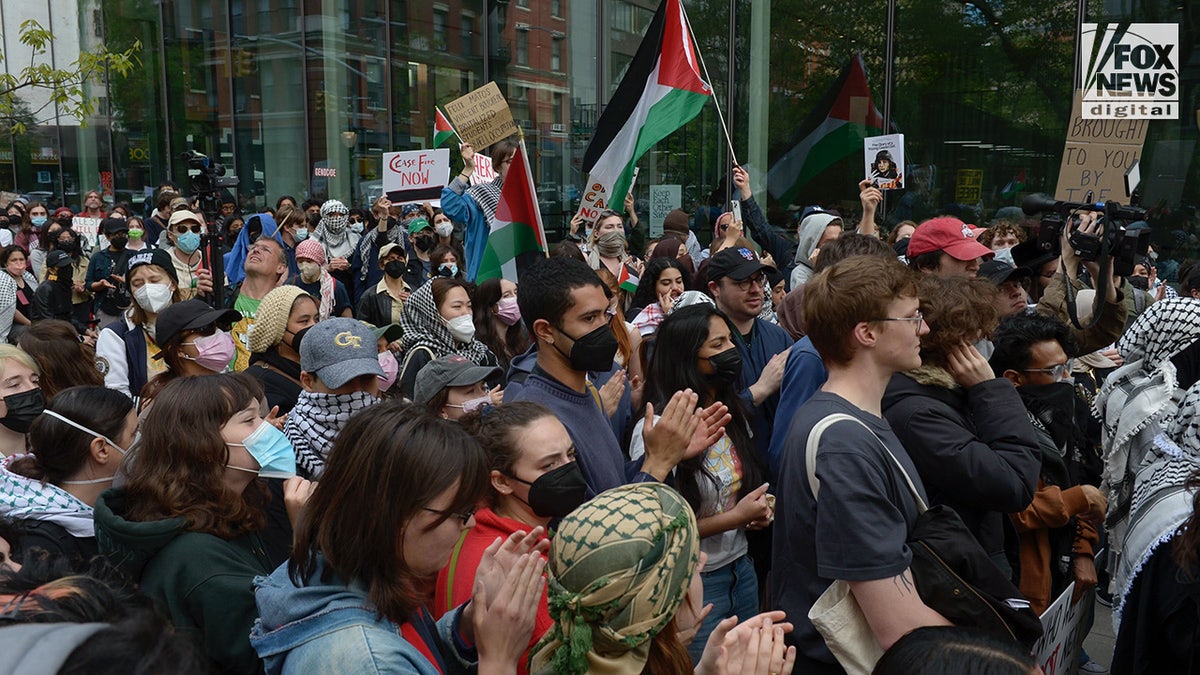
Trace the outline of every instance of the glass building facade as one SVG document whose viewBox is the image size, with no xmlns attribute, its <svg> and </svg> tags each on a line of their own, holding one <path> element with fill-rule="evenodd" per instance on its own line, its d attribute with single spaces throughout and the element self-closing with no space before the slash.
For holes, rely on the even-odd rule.
<svg viewBox="0 0 1200 675">
<path fill-rule="evenodd" d="M 238 177 L 237 198 L 247 213 L 274 204 L 278 196 L 332 198 L 363 205 L 380 192 L 381 153 L 432 145 L 434 109 L 489 81 L 497 81 L 525 134 L 546 225 L 561 231 L 578 204 L 582 158 L 596 121 L 635 52 L 657 5 L 648 0 L 0 0 L 6 23 L 17 4 L 50 2 L 58 15 L 75 14 L 55 29 L 79 31 L 82 49 L 102 43 L 118 50 L 140 40 L 142 67 L 134 75 L 91 84 L 98 112 L 85 126 L 45 123 L 0 147 L 0 189 L 42 194 L 50 201 L 76 207 L 87 189 L 99 188 L 118 201 L 138 201 L 163 179 L 187 186 L 186 149 L 206 153 Z M 890 221 L 956 210 L 977 223 L 1031 191 L 1054 192 L 1071 104 L 1077 30 L 1083 21 L 1175 22 L 1180 26 L 1181 118 L 1151 123 L 1141 163 L 1148 204 L 1175 229 L 1192 232 L 1200 168 L 1196 149 L 1200 72 L 1195 54 L 1200 6 L 1189 3 L 1111 0 L 899 0 L 889 35 L 887 1 L 825 2 L 813 0 L 685 0 L 700 52 L 735 148 L 774 224 L 786 225 L 800 205 L 819 203 L 855 212 L 862 153 L 853 152 L 783 195 L 768 192 L 764 175 L 800 141 L 798 130 L 850 59 L 861 53 L 874 103 L 883 111 L 886 53 L 893 52 L 892 126 L 905 134 L 909 189 L 887 196 Z M 697 215 L 699 233 L 729 195 L 730 152 L 714 105 L 643 157 L 635 195 L 643 213 L 652 185 L 680 185 L 684 208 Z"/>
</svg>

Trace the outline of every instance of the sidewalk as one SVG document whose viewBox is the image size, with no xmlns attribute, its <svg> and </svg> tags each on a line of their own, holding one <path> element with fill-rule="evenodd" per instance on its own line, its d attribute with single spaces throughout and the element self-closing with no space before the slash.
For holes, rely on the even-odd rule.
<svg viewBox="0 0 1200 675">
<path fill-rule="evenodd" d="M 1091 631 L 1084 641 L 1084 649 L 1092 660 L 1107 667 L 1111 666 L 1111 659 L 1115 643 L 1115 637 L 1112 625 L 1112 609 L 1096 601 L 1094 611 L 1094 619 Z"/>
</svg>

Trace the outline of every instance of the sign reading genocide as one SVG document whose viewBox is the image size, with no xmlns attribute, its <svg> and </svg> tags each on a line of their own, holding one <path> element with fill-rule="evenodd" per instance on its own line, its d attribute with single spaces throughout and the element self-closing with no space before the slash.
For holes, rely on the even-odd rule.
<svg viewBox="0 0 1200 675">
<path fill-rule="evenodd" d="M 517 129 L 510 110 L 495 81 L 489 83 L 447 104 L 445 110 L 452 120 L 459 135 L 465 143 L 470 143 L 478 151 L 482 151 L 487 147 L 516 133 Z"/>
<path fill-rule="evenodd" d="M 1057 200 L 1078 202 L 1083 200 L 1090 190 L 1093 194 L 1092 201 L 1116 201 L 1124 203 L 1128 201 L 1125 191 L 1124 174 L 1140 157 L 1149 123 L 1146 119 L 1087 119 L 1082 113 L 1083 104 L 1081 92 L 1076 95 L 1070 120 L 1067 129 L 1067 136 L 1055 194 Z"/>
</svg>

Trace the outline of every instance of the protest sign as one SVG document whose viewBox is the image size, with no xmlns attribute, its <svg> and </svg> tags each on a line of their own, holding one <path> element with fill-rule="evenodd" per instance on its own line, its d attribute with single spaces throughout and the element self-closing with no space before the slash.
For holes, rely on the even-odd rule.
<svg viewBox="0 0 1200 675">
<path fill-rule="evenodd" d="M 673 210 L 681 207 L 681 185 L 652 185 L 650 189 L 649 231 L 652 238 L 663 236 L 665 218 Z"/>
<path fill-rule="evenodd" d="M 490 157 L 477 151 L 473 158 L 474 169 L 470 181 L 471 185 L 476 185 L 490 182 L 496 178 L 497 174 Z"/>
<path fill-rule="evenodd" d="M 495 82 L 489 83 L 447 104 L 445 110 L 452 120 L 459 136 L 464 142 L 469 143 L 479 151 L 518 132 L 507 103 Z"/>
<path fill-rule="evenodd" d="M 963 204 L 976 204 L 982 200 L 982 181 L 983 171 L 979 169 L 958 169 L 956 175 L 955 202 Z"/>
<path fill-rule="evenodd" d="M 392 203 L 426 202 L 439 200 L 442 190 L 448 182 L 450 167 L 450 156 L 449 149 L 443 148 L 383 153 L 383 163 L 382 189 Z"/>
<path fill-rule="evenodd" d="M 1082 92 L 1076 92 L 1054 199 L 1075 202 L 1083 201 L 1089 191 L 1093 194 L 1091 201 L 1114 201 L 1128 203 L 1128 197 L 1125 193 L 1124 174 L 1140 158 L 1149 123 L 1146 119 L 1086 119 L 1082 113 Z"/>
<path fill-rule="evenodd" d="M 904 189 L 904 134 L 891 134 L 864 139 L 864 154 L 865 176 L 873 185 L 881 190 Z"/>
<path fill-rule="evenodd" d="M 1072 604 L 1074 585 L 1073 582 L 1050 606 L 1041 616 L 1044 631 L 1043 636 L 1035 645 L 1033 651 L 1037 664 L 1041 667 L 1045 675 L 1067 675 L 1077 671 L 1079 654 L 1086 632 L 1082 629 L 1088 625 L 1087 617 L 1091 613 L 1093 604 L 1087 595 L 1078 603 Z"/>
</svg>

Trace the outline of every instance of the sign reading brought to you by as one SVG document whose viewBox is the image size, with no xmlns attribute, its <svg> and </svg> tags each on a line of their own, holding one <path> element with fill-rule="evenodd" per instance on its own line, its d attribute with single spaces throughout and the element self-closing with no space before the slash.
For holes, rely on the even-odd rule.
<svg viewBox="0 0 1200 675">
<path fill-rule="evenodd" d="M 1128 201 L 1125 191 L 1124 174 L 1140 157 L 1149 122 L 1143 119 L 1087 119 L 1082 110 L 1087 104 L 1082 101 L 1082 94 L 1077 94 L 1068 126 L 1064 152 L 1055 194 L 1057 200 L 1080 202 L 1092 191 L 1092 201 Z"/>
<path fill-rule="evenodd" d="M 518 132 L 507 103 L 495 82 L 489 83 L 447 104 L 445 110 L 452 120 L 459 135 L 465 143 L 469 143 L 478 151 L 482 151 L 487 147 Z"/>
</svg>

